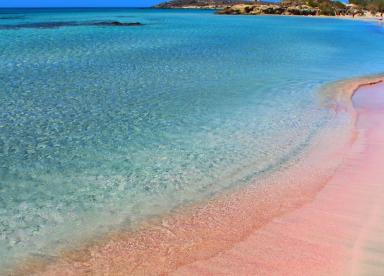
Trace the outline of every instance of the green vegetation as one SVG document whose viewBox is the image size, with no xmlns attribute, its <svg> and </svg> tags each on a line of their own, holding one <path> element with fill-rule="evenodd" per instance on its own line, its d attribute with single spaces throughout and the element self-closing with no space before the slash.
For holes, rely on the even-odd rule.
<svg viewBox="0 0 384 276">
<path fill-rule="evenodd" d="M 331 16 L 336 15 L 336 11 L 334 7 L 328 3 L 321 3 L 319 6 L 320 10 L 320 14 L 322 15 Z"/>
<path fill-rule="evenodd" d="M 310 0 L 307 2 L 308 6 L 316 8 L 317 7 L 319 7 L 319 5 L 318 1 Z"/>
<path fill-rule="evenodd" d="M 354 4 L 364 9 L 366 9 L 373 13 L 381 13 L 382 16 L 384 12 L 384 0 L 350 0 L 348 1 L 352 4 Z"/>
<path fill-rule="evenodd" d="M 338 1 L 324 0 L 283 0 L 282 3 L 284 5 L 306 5 L 310 7 L 318 9 L 318 14 L 322 15 L 333 16 L 340 14 L 345 14 L 346 12 L 346 7 L 343 3 Z"/>
<path fill-rule="evenodd" d="M 234 4 L 248 2 L 247 0 L 243 1 L 241 0 L 169 0 L 171 1 L 166 1 L 155 6 L 155 7 L 160 8 L 175 8 L 187 6 L 203 7 L 211 5 L 223 6 L 228 5 L 232 5 Z"/>
<path fill-rule="evenodd" d="M 380 12 L 383 17 L 384 9 L 384 0 L 349 0 L 349 3 L 354 5 L 346 5 L 338 0 L 283 0 L 279 3 L 260 0 L 176 0 L 172 0 L 167 2 L 157 5 L 158 8 L 173 8 L 188 7 L 192 6 L 198 8 L 206 8 L 219 9 L 219 14 L 248 14 L 252 15 L 267 14 L 301 15 L 322 15 L 331 16 L 348 15 L 353 16 L 358 15 L 362 16 L 368 12 L 374 15 Z"/>
<path fill-rule="evenodd" d="M 359 14 L 363 15 L 364 11 L 368 11 L 372 13 L 372 14 L 381 13 L 382 16 L 384 12 L 384 0 L 349 0 L 349 3 L 356 5 L 353 7 L 348 7 L 343 3 L 339 1 L 323 0 L 283 0 L 282 3 L 289 5 L 307 5 L 310 7 L 319 9 L 319 14 L 324 15 L 336 15 L 343 14 L 341 15 L 350 14 Z"/>
</svg>

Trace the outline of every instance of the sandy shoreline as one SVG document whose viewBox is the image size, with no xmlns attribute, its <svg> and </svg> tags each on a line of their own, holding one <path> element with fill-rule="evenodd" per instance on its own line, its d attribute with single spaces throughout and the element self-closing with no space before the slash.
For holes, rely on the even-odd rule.
<svg viewBox="0 0 384 276">
<path fill-rule="evenodd" d="M 16 270 L 15 274 L 30 275 L 34 272 L 40 275 L 157 275 L 161 274 L 192 275 L 326 275 L 372 275 L 381 265 L 383 245 L 382 235 L 384 208 L 384 175 L 380 167 L 384 160 L 384 105 L 373 108 L 369 100 L 359 95 L 368 95 L 376 87 L 381 90 L 381 84 L 374 85 L 384 80 L 382 75 L 336 83 L 325 88 L 330 93 L 336 89 L 339 93 L 333 96 L 337 103 L 333 106 L 336 116 L 348 114 L 352 118 L 349 126 L 330 143 L 328 132 L 312 145 L 306 157 L 301 159 L 294 165 L 261 182 L 192 206 L 163 218 L 148 222 L 136 233 L 116 232 L 99 241 L 84 245 L 77 251 L 63 252 L 56 260 L 29 260 Z M 359 97 L 353 108 L 351 98 L 356 93 Z M 328 104 L 332 102 L 325 92 L 324 103 Z M 372 259 L 379 265 L 371 266 Z M 373 86 L 366 88 L 366 83 Z M 325 148 L 324 139 L 328 142 Z"/>
<path fill-rule="evenodd" d="M 355 17 L 347 15 L 343 16 L 336 16 L 316 15 L 301 16 L 299 15 L 275 15 L 271 14 L 257 15 L 249 15 L 245 14 L 233 15 L 223 15 L 225 14 L 219 16 L 250 16 L 261 17 L 265 16 L 278 17 L 289 17 L 306 18 L 327 19 L 334 19 L 349 20 L 366 22 L 373 23 L 378 23 L 382 24 L 384 22 L 382 18 L 381 17 L 373 16 L 355 16 Z"/>
<path fill-rule="evenodd" d="M 184 267 L 177 271 L 179 275 L 191 275 L 197 272 L 209 275 L 209 271 L 219 271 L 223 275 L 234 275 L 238 273 L 242 275 L 249 275 L 256 272 L 257 275 L 384 275 L 384 172 L 382 168 L 384 156 L 384 84 L 379 84 L 374 87 L 362 86 L 358 81 L 348 83 L 345 87 L 355 88 L 350 90 L 354 95 L 354 106 L 357 112 L 356 128 L 358 136 L 342 165 L 323 189 L 316 196 L 312 202 L 290 213 L 275 219 L 251 235 L 244 241 L 236 245 L 230 250 L 212 259 Z"/>
</svg>

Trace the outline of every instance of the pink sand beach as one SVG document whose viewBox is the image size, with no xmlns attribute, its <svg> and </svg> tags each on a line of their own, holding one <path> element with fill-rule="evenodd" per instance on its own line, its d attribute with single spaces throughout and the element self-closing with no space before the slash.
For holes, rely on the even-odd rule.
<svg viewBox="0 0 384 276">
<path fill-rule="evenodd" d="M 315 142 L 304 158 L 297 160 L 296 164 L 253 185 L 223 194 L 209 201 L 193 205 L 162 218 L 145 223 L 135 233 L 120 231 L 108 235 L 97 242 L 81 245 L 80 249 L 64 252 L 54 261 L 29 260 L 14 273 L 28 275 L 35 273 L 42 275 L 384 275 L 384 171 L 382 167 L 384 163 L 384 77 L 372 77 L 341 82 L 334 85 L 340 93 L 332 96 L 338 100 L 334 106 L 335 116 L 350 116 L 351 124 L 335 139 L 327 132 Z"/>
</svg>

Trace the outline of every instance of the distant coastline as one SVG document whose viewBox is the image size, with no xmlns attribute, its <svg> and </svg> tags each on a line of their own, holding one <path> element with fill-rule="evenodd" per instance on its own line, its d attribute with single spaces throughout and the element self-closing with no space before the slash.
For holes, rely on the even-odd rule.
<svg viewBox="0 0 384 276">
<path fill-rule="evenodd" d="M 354 4 L 345 4 L 341 2 L 325 0 L 284 0 L 280 3 L 262 2 L 255 2 L 233 1 L 229 0 L 225 1 L 205 0 L 174 0 L 172 1 L 168 1 L 155 6 L 153 8 L 168 9 L 198 9 L 217 10 L 216 13 L 222 15 L 280 15 L 336 17 L 341 18 L 351 19 L 383 20 L 383 11 L 378 8 L 367 8 L 371 6 L 365 6 Z"/>
<path fill-rule="evenodd" d="M 221 10 L 234 5 L 245 4 L 249 4 L 251 3 L 245 1 L 225 0 L 173 0 L 171 1 L 165 1 L 159 4 L 154 6 L 154 8 L 167 9 L 204 9 L 217 10 Z"/>
</svg>

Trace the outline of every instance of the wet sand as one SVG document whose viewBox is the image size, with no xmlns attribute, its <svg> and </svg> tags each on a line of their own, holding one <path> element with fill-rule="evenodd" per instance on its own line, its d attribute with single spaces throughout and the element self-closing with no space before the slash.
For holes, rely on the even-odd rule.
<svg viewBox="0 0 384 276">
<path fill-rule="evenodd" d="M 345 81 L 335 85 L 340 95 L 336 95 L 335 116 L 346 112 L 352 117 L 351 126 L 333 140 L 326 139 L 327 145 L 323 144 L 324 136 L 314 142 L 306 157 L 300 159 L 293 165 L 253 185 L 223 194 L 211 200 L 187 207 L 165 217 L 151 220 L 134 232 L 117 231 L 98 241 L 83 245 L 79 249 L 61 253 L 55 260 L 28 260 L 13 273 L 30 275 L 34 272 L 40 275 L 268 275 L 384 275 L 384 175 L 384 96 L 384 84 L 374 84 L 383 81 L 382 76 L 364 79 Z M 336 88 L 330 86 L 330 92 Z M 351 99 L 353 94 L 353 108 Z M 373 85 L 363 86 L 368 83 Z"/>
<path fill-rule="evenodd" d="M 313 201 L 292 212 L 277 218 L 256 231 L 245 240 L 237 244 L 231 249 L 211 259 L 180 268 L 175 274 L 180 275 L 328 275 L 384 275 L 384 172 L 383 168 L 384 160 L 384 83 L 372 86 L 364 86 L 357 90 L 353 98 L 353 103 L 358 115 L 356 123 L 357 138 L 344 162 L 324 188 L 319 192 Z"/>
</svg>

